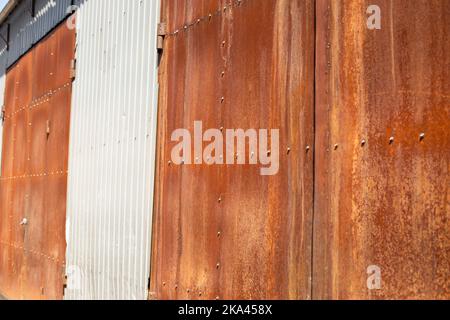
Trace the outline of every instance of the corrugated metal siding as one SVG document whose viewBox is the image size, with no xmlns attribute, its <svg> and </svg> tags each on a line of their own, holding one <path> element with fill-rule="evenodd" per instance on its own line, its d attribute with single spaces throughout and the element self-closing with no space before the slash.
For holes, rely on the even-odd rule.
<svg viewBox="0 0 450 320">
<path fill-rule="evenodd" d="M 33 18 L 30 11 L 31 6 L 30 1 L 23 1 L 12 13 L 7 22 L 11 24 L 10 47 L 8 54 L 7 62 L 8 68 L 15 62 L 35 44 L 37 43 L 61 21 L 67 16 L 67 10 L 70 6 L 72 0 L 36 0 L 35 17 Z"/>
<path fill-rule="evenodd" d="M 77 77 L 74 83 L 70 146 L 68 201 L 67 239 L 68 243 L 67 260 L 68 286 L 65 299 L 146 299 L 149 273 L 152 206 L 153 200 L 154 150 L 156 135 L 157 90 L 156 75 L 157 71 L 156 30 L 159 13 L 159 1 L 121 0 L 97 0 L 84 2 L 78 11 L 77 50 Z"/>
<path fill-rule="evenodd" d="M 74 58 L 75 32 L 66 28 L 64 23 L 25 55 L 7 72 L 5 98 L 5 122 L 3 164 L 0 181 L 0 292 L 11 299 L 62 299 L 63 287 L 66 244 L 65 239 L 67 173 L 71 93 L 71 62 Z M 29 221 L 24 225 L 19 223 L 25 218 Z"/>
</svg>

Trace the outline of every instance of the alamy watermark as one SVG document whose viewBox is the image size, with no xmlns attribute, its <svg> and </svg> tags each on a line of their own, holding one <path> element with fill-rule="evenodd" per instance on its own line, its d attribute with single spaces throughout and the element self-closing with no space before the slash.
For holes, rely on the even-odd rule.
<svg viewBox="0 0 450 320">
<path fill-rule="evenodd" d="M 370 15 L 367 20 L 367 28 L 370 30 L 380 30 L 381 28 L 381 10 L 379 6 L 377 5 L 370 5 L 367 9 L 367 14 Z"/>
<path fill-rule="evenodd" d="M 370 290 L 380 290 L 382 286 L 381 268 L 376 265 L 372 265 L 367 268 L 367 276 L 368 274 L 367 283 L 367 288 Z"/>
<path fill-rule="evenodd" d="M 187 129 L 178 129 L 173 132 L 171 136 L 171 142 L 179 142 L 172 148 L 171 157 L 171 162 L 176 165 L 200 165 L 204 164 L 211 165 L 243 165 L 247 164 L 252 165 L 261 165 L 260 174 L 263 176 L 269 176 L 276 175 L 279 170 L 279 129 L 262 129 L 258 130 L 254 129 L 209 129 L 204 132 L 203 123 L 195 120 L 193 133 Z"/>
</svg>

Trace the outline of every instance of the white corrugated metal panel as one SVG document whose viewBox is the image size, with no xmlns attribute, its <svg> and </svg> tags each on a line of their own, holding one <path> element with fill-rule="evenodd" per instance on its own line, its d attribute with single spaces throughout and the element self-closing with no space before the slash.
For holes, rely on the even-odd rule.
<svg viewBox="0 0 450 320">
<path fill-rule="evenodd" d="M 150 267 L 151 233 L 157 109 L 157 68 L 156 31 L 159 18 L 159 0 L 94 0 L 81 3 L 77 18 L 77 75 L 73 88 L 70 145 L 67 220 L 67 264 L 68 286 L 65 299 L 146 299 Z"/>
<path fill-rule="evenodd" d="M 10 34 L 10 48 L 8 54 L 8 59 L 7 63 L 9 67 L 15 62 L 35 44 L 38 42 L 56 26 L 68 15 L 68 10 L 72 0 L 36 0 L 35 9 L 35 16 L 31 17 L 31 1 L 22 1 L 16 9 L 12 13 L 6 22 L 11 25 Z"/>
</svg>

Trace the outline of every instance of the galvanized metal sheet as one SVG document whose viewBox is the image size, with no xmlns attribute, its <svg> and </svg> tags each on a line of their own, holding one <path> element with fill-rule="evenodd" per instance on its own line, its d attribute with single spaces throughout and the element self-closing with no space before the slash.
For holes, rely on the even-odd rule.
<svg viewBox="0 0 450 320">
<path fill-rule="evenodd" d="M 34 45 L 38 43 L 43 38 L 70 13 L 70 7 L 72 3 L 76 5 L 82 0 L 73 1 L 71 0 L 35 0 L 35 13 L 34 18 L 31 14 L 31 6 L 29 1 L 22 1 L 12 13 L 6 23 L 11 24 L 10 35 L 10 48 L 7 55 L 8 62 L 8 67 L 12 65 Z"/>
<path fill-rule="evenodd" d="M 151 299 L 304 299 L 310 297 L 311 243 L 313 190 L 313 158 L 307 147 L 313 148 L 314 66 L 314 1 L 267 1 L 243 0 L 239 1 L 164 1 L 163 18 L 168 27 L 160 73 L 161 91 L 158 141 L 159 151 L 152 258 Z M 277 175 L 269 177 L 260 176 L 259 166 L 193 165 L 176 166 L 170 163 L 172 149 L 176 143 L 170 141 L 173 130 L 184 128 L 193 131 L 194 121 L 202 121 L 204 129 L 280 129 L 280 170 Z"/>
<path fill-rule="evenodd" d="M 69 130 L 70 119 L 71 87 L 70 69 L 75 49 L 75 32 L 69 29 L 63 24 L 22 58 L 7 72 L 5 97 L 6 115 L 4 137 L 4 151 L 2 159 L 2 174 L 0 180 L 0 195 L 1 199 L 0 218 L 0 243 L 1 247 L 0 264 L 0 291 L 7 297 L 13 299 L 61 299 L 63 293 L 65 254 L 65 224 Z"/>
<path fill-rule="evenodd" d="M 337 1 L 317 0 L 317 89 L 316 122 L 317 126 L 316 149 L 316 183 L 313 292 L 313 298 L 363 299 L 367 298 L 450 299 L 450 240 L 448 190 L 449 181 L 448 166 L 450 143 L 450 44 L 448 37 L 450 30 L 450 2 L 446 0 L 424 1 L 399 0 L 395 1 L 377 0 L 381 15 L 381 29 L 369 30 L 367 26 L 369 1 Z M 367 273 L 376 270 L 381 271 L 381 288 L 377 291 Z"/>
<path fill-rule="evenodd" d="M 66 270 L 69 279 L 65 299 L 147 299 L 150 268 L 150 248 L 152 215 L 157 103 L 157 68 L 156 31 L 159 18 L 159 1 L 96 0 L 83 2 L 77 14 L 77 75 L 74 86 L 70 141 L 67 234 L 68 243 L 67 256 L 68 262 Z"/>
</svg>

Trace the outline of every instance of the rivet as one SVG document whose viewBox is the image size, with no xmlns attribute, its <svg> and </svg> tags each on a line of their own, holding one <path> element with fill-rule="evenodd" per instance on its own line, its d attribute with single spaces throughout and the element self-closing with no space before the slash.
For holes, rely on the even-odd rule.
<svg viewBox="0 0 450 320">
<path fill-rule="evenodd" d="M 395 137 L 390 137 L 389 142 L 391 144 L 393 144 L 395 139 L 393 138 Z"/>
<path fill-rule="evenodd" d="M 216 269 L 220 269 L 220 263 L 217 263 L 216 268 Z"/>
<path fill-rule="evenodd" d="M 225 47 L 226 41 L 222 41 L 222 47 Z"/>
<path fill-rule="evenodd" d="M 172 163 L 171 161 L 168 161 L 168 162 L 169 167 Z"/>
<path fill-rule="evenodd" d="M 217 235 L 219 237 L 221 237 L 221 232 L 218 232 Z"/>
<path fill-rule="evenodd" d="M 222 198 L 220 197 L 219 196 L 218 203 L 221 203 L 222 202 Z"/>
<path fill-rule="evenodd" d="M 187 289 L 186 292 L 189 293 L 190 293 L 190 289 Z"/>
<path fill-rule="evenodd" d="M 291 150 L 292 149 L 288 147 L 287 150 L 287 154 L 290 154 Z"/>
<path fill-rule="evenodd" d="M 334 145 L 334 150 L 337 150 L 339 147 L 339 145 L 337 144 Z"/>
<path fill-rule="evenodd" d="M 306 146 L 306 152 L 309 152 L 310 150 L 310 146 L 308 146 L 310 145 Z"/>
<path fill-rule="evenodd" d="M 419 140 L 422 141 L 425 139 L 425 133 L 421 133 L 419 137 Z"/>
<path fill-rule="evenodd" d="M 267 151 L 267 156 L 270 156 L 271 155 L 271 151 Z"/>
<path fill-rule="evenodd" d="M 363 139 L 361 142 L 361 146 L 364 147 L 366 144 L 366 140 Z"/>
<path fill-rule="evenodd" d="M 215 299 L 218 300 L 221 298 L 218 296 L 217 295 Z"/>
<path fill-rule="evenodd" d="M 224 97 L 221 97 L 220 101 L 222 102 L 220 103 L 223 103 L 225 99 Z"/>
</svg>

